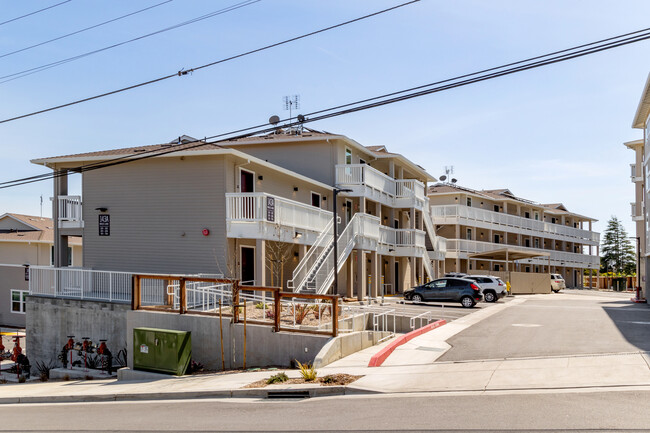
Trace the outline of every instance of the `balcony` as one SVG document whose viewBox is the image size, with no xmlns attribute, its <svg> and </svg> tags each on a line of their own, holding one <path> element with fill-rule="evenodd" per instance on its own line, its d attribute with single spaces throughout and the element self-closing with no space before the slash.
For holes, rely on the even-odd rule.
<svg viewBox="0 0 650 433">
<path fill-rule="evenodd" d="M 551 266 L 559 266 L 597 269 L 600 263 L 600 258 L 594 255 L 582 254 L 551 250 L 504 244 L 457 239 L 447 239 L 447 258 L 467 258 L 471 254 L 492 251 L 510 247 L 514 249 L 530 252 L 550 253 L 550 262 Z M 547 265 L 549 260 L 545 257 L 522 260 L 521 263 L 527 263 L 543 265 Z"/>
<path fill-rule="evenodd" d="M 265 193 L 226 193 L 226 214 L 227 236 L 231 238 L 241 238 L 262 239 L 311 245 L 332 219 L 332 212 L 300 202 Z"/>
<path fill-rule="evenodd" d="M 644 215 L 642 214 L 637 214 L 636 205 L 635 201 L 630 203 L 631 209 L 631 219 L 634 221 L 643 221 L 644 219 Z"/>
<path fill-rule="evenodd" d="M 406 256 L 419 256 L 423 254 L 426 249 L 425 238 L 426 232 L 415 229 L 396 229 L 386 226 L 379 225 L 378 252 L 383 255 Z"/>
<path fill-rule="evenodd" d="M 506 232 L 546 238 L 589 245 L 598 245 L 600 238 L 599 233 L 558 224 L 555 224 L 487 210 L 459 205 L 440 205 L 431 207 L 431 217 L 435 225 L 454 224 L 459 224 L 473 227 L 498 230 Z"/>
<path fill-rule="evenodd" d="M 80 229 L 84 227 L 84 222 L 82 216 L 82 201 L 81 196 L 58 196 L 58 226 L 62 229 Z"/>
<path fill-rule="evenodd" d="M 635 183 L 636 182 L 641 182 L 643 179 L 642 173 L 638 173 L 637 169 L 636 164 L 630 164 L 631 173 L 630 171 L 631 182 Z"/>
<path fill-rule="evenodd" d="M 368 198 L 394 208 L 408 208 L 413 207 L 420 210 L 424 207 L 426 197 L 424 184 L 414 179 L 394 179 L 366 164 L 345 164 L 336 166 L 336 184 L 340 187 L 352 189 L 351 196 Z"/>
</svg>

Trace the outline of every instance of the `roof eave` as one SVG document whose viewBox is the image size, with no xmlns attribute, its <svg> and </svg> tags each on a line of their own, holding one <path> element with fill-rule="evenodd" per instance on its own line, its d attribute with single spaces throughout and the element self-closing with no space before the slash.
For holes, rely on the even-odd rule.
<svg viewBox="0 0 650 433">
<path fill-rule="evenodd" d="M 650 113 L 650 74 L 649 74 L 645 84 L 643 92 L 635 114 L 632 126 L 634 128 L 644 129 L 645 125 L 645 121 Z"/>
</svg>

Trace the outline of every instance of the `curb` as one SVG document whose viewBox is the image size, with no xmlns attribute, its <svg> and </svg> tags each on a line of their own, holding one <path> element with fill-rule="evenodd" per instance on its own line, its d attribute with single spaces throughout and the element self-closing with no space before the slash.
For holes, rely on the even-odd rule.
<svg viewBox="0 0 650 433">
<path fill-rule="evenodd" d="M 382 349 L 374 355 L 373 355 L 368 364 L 368 367 L 380 367 L 388 357 L 398 347 L 406 343 L 412 339 L 434 329 L 446 324 L 446 320 L 443 319 L 429 324 L 396 338 L 393 342 Z"/>
<path fill-rule="evenodd" d="M 227 398 L 269 398 L 269 393 L 274 394 L 281 393 L 287 398 L 293 398 L 303 395 L 307 390 L 309 398 L 316 397 L 367 394 L 377 394 L 373 391 L 348 388 L 339 384 L 338 386 L 299 388 L 243 388 L 227 390 L 208 391 L 164 392 L 81 395 L 76 396 L 70 395 L 48 396 L 6 397 L 0 399 L 0 405 L 9 404 L 54 403 L 116 402 L 139 401 L 151 400 L 149 401 L 192 399 Z"/>
</svg>

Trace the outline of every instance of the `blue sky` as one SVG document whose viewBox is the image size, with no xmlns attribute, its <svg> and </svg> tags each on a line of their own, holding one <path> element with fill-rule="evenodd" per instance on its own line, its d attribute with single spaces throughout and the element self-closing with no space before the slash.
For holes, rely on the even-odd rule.
<svg viewBox="0 0 650 433">
<path fill-rule="evenodd" d="M 282 108 L 283 95 L 301 94 L 302 113 L 446 78 L 650 26 L 650 2 L 644 1 L 425 1 L 321 35 L 133 91 L 0 126 L 0 181 L 43 173 L 44 169 L 28 162 L 34 158 L 171 141 L 180 134 L 203 137 L 265 122 L 271 114 L 287 115 Z M 312 128 L 344 134 L 366 145 L 383 145 L 421 164 L 435 177 L 443 173 L 445 165 L 453 165 L 460 184 L 477 189 L 507 187 L 520 196 L 540 202 L 563 202 L 570 210 L 600 219 L 595 228 L 601 232 L 610 216 L 616 214 L 633 234 L 629 203 L 634 198 L 628 170 L 633 155 L 621 143 L 642 137 L 642 131 L 630 127 L 650 66 L 650 41 L 359 113 L 311 124 Z M 0 115 L 2 119 L 140 82 L 229 56 L 388 7 L 400 1 L 313 1 L 263 0 L 250 6 L 0 85 Z M 239 1 L 175 0 L 152 10 L 85 33 L 0 59 L 0 76 L 115 44 L 234 4 Z M 0 55 L 163 1 L 73 1 L 33 16 L 0 26 Z M 44 215 L 49 216 L 50 181 L 0 191 L 0 212 L 39 213 L 40 194 L 44 196 Z M 5 2 L 0 2 L 0 22 L 58 2 L 54 1 Z"/>
</svg>

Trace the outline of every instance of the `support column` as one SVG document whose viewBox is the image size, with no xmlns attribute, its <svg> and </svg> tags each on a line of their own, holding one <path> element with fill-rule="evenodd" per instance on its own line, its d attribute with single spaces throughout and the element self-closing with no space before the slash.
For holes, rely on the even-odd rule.
<svg viewBox="0 0 650 433">
<path fill-rule="evenodd" d="M 257 239 L 256 242 L 255 256 L 256 254 L 255 263 L 255 284 L 261 286 L 266 286 L 266 241 L 262 239 Z M 282 286 L 283 282 L 280 282 L 280 286 Z M 280 278 L 280 275 L 277 276 Z"/>
<path fill-rule="evenodd" d="M 354 250 L 348 257 L 343 267 L 346 273 L 347 278 L 346 281 L 346 288 L 345 295 L 348 299 L 354 297 L 354 281 L 355 283 L 354 274 L 354 269 L 353 265 L 354 261 Z"/>
<path fill-rule="evenodd" d="M 395 258 L 391 256 L 387 258 L 388 263 L 387 268 L 387 273 L 385 279 L 385 283 L 390 284 L 390 288 L 389 293 L 394 294 L 396 289 L 395 280 Z"/>
<path fill-rule="evenodd" d="M 363 301 L 366 296 L 366 274 L 365 270 L 366 266 L 365 259 L 366 261 L 365 255 L 363 250 L 357 250 L 357 273 L 356 278 L 357 300 Z"/>
<path fill-rule="evenodd" d="M 379 278 L 380 273 L 378 255 L 376 251 L 372 251 L 370 254 L 370 274 L 371 280 L 370 293 L 370 297 L 374 299 L 378 297 L 379 290 L 378 289 L 380 283 Z"/>
<path fill-rule="evenodd" d="M 68 195 L 68 179 L 67 170 L 63 169 L 55 170 L 56 176 L 54 179 L 54 195 L 52 203 L 54 234 L 54 242 L 55 246 L 54 251 L 54 267 L 67 267 L 69 262 L 68 253 L 68 236 L 61 235 L 61 232 L 59 226 L 59 197 L 62 196 Z"/>
</svg>

